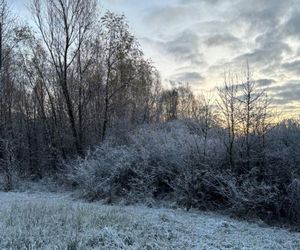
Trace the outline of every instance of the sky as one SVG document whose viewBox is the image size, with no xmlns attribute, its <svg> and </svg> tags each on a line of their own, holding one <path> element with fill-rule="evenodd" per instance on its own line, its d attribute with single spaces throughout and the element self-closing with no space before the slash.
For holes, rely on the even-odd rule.
<svg viewBox="0 0 300 250">
<path fill-rule="evenodd" d="M 151 59 L 153 63 L 160 72 L 162 80 L 165 84 L 171 81 L 188 82 L 193 90 L 197 93 L 203 90 L 212 90 L 222 85 L 224 72 L 232 72 L 240 74 L 244 71 L 248 60 L 254 78 L 259 86 L 266 87 L 273 104 L 285 113 L 295 113 L 300 114 L 300 0 L 98 0 L 103 12 L 109 10 L 126 16 L 132 32 L 137 38 L 146 57 Z M 29 21 L 30 16 L 26 7 L 30 0 L 9 0 L 18 16 Z"/>
</svg>

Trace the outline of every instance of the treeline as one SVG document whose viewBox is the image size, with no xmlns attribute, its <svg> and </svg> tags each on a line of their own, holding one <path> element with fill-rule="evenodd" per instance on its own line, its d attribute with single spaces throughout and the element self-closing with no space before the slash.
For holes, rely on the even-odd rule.
<svg viewBox="0 0 300 250">
<path fill-rule="evenodd" d="M 267 92 L 254 81 L 248 65 L 243 75 L 238 76 L 228 73 L 224 76 L 224 85 L 217 89 L 217 97 L 207 93 L 196 96 L 186 84 L 175 84 L 169 89 L 162 88 L 158 72 L 144 55 L 137 41 L 130 31 L 125 17 L 111 13 L 99 14 L 97 0 L 31 0 L 31 8 L 35 27 L 21 26 L 13 19 L 5 0 L 0 0 L 1 33 L 0 67 L 0 168 L 5 190 L 13 189 L 15 176 L 36 180 L 48 176 L 60 176 L 61 180 L 71 186 L 76 187 L 89 199 L 106 199 L 109 203 L 124 197 L 127 203 L 139 201 L 150 202 L 168 198 L 187 208 L 228 209 L 239 215 L 258 216 L 264 220 L 285 219 L 292 223 L 300 223 L 300 122 L 296 119 L 275 123 Z"/>
<path fill-rule="evenodd" d="M 169 90 L 164 90 L 161 85 L 159 74 L 150 61 L 145 58 L 137 41 L 130 31 L 124 16 L 109 12 L 101 14 L 95 0 L 54 0 L 32 0 L 30 5 L 33 27 L 20 25 L 11 12 L 6 0 L 0 0 L 0 43 L 0 153 L 1 171 L 5 177 L 6 189 L 12 189 L 12 176 L 16 173 L 22 176 L 37 179 L 57 172 L 67 160 L 77 156 L 85 156 L 86 150 L 103 143 L 108 136 L 121 136 L 126 132 L 140 125 L 165 121 L 191 116 L 191 104 L 198 106 L 189 87 L 182 86 Z"/>
<path fill-rule="evenodd" d="M 13 19 L 6 1 L 0 0 L 0 12 L 2 33 L 0 97 L 0 134 L 1 142 L 0 149 L 1 168 L 8 172 L 10 168 L 17 168 L 24 174 L 31 174 L 39 179 L 49 172 L 56 171 L 62 161 L 77 154 L 83 156 L 86 149 L 102 142 L 110 134 L 127 130 L 140 124 L 152 122 L 159 119 L 156 112 L 161 91 L 159 75 L 149 60 L 145 59 L 137 41 L 131 33 L 124 17 L 110 12 L 100 15 L 95 0 L 76 0 L 66 1 L 62 0 L 48 1 L 32 0 L 30 7 L 33 15 L 34 27 L 21 26 Z"/>
</svg>

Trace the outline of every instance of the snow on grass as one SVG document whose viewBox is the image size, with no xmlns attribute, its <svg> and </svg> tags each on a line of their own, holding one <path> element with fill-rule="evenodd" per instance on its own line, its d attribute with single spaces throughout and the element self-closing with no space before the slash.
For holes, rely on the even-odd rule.
<svg viewBox="0 0 300 250">
<path fill-rule="evenodd" d="M 143 207 L 130 207 L 108 206 L 97 203 L 86 203 L 72 200 L 69 195 L 59 195 L 43 193 L 26 194 L 22 193 L 0 193 L 0 249 L 137 249 L 300 249 L 300 234 L 277 228 L 262 227 L 258 225 L 234 220 L 225 216 L 200 212 L 189 213 L 181 210 L 159 209 L 151 209 Z"/>
</svg>

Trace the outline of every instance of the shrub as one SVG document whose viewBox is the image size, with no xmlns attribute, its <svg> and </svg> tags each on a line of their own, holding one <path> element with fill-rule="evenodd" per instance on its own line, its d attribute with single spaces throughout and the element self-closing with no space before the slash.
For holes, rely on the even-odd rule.
<svg viewBox="0 0 300 250">
<path fill-rule="evenodd" d="M 236 189 L 235 178 L 231 175 L 225 172 L 220 173 L 209 170 L 200 170 L 198 169 L 191 172 L 187 172 L 187 171 L 177 178 L 175 184 L 174 184 L 177 196 L 178 204 L 185 206 L 188 210 L 193 207 L 201 209 L 215 209 L 228 208 L 233 205 L 236 195 Z"/>
<path fill-rule="evenodd" d="M 177 179 L 186 174 L 190 173 L 192 168 L 205 169 L 210 167 L 205 164 L 200 164 L 203 160 L 202 149 L 203 145 L 200 136 L 190 133 L 185 123 L 173 122 L 164 125 L 148 126 L 143 126 L 127 136 L 123 141 L 123 145 L 119 145 L 109 142 L 103 144 L 94 151 L 88 153 L 84 159 L 78 159 L 72 162 L 67 165 L 67 176 L 68 180 L 76 184 L 81 189 L 84 196 L 92 200 L 102 198 L 107 198 L 120 197 L 135 194 L 139 197 L 161 197 L 174 191 L 176 185 Z M 210 157 L 219 158 L 215 151 L 218 145 L 211 143 L 210 149 L 206 151 Z"/>
<path fill-rule="evenodd" d="M 282 128 L 275 128 L 268 136 L 264 162 L 257 161 L 249 171 L 241 172 L 232 170 L 227 166 L 226 151 L 222 138 L 217 132 L 212 133 L 205 142 L 199 130 L 195 130 L 195 125 L 191 126 L 187 121 L 183 122 L 176 121 L 167 123 L 142 126 L 122 136 L 122 140 L 112 138 L 101 145 L 82 159 L 71 162 L 67 165 L 67 180 L 77 186 L 83 196 L 89 200 L 102 199 L 108 202 L 114 202 L 121 199 L 127 204 L 138 202 L 151 203 L 156 200 L 167 200 L 189 209 L 193 207 L 200 209 L 225 209 L 240 217 L 253 217 L 262 219 L 268 222 L 283 220 L 299 224 L 300 198 L 300 181 L 296 178 L 293 182 L 293 178 L 299 176 L 298 160 L 297 156 L 289 157 L 297 149 L 297 139 L 291 137 L 292 142 L 283 143 L 280 137 L 284 138 Z M 236 168 L 243 168 L 243 164 L 236 161 Z M 282 143 L 281 150 L 276 146 L 275 142 Z"/>
<path fill-rule="evenodd" d="M 288 187 L 287 191 L 286 210 L 289 221 L 293 224 L 300 224 L 300 180 L 298 179 L 294 179 L 290 185 Z"/>
<path fill-rule="evenodd" d="M 83 159 L 80 158 L 73 162 L 69 163 L 67 167 L 69 171 L 67 175 L 68 180 L 73 182 L 79 187 L 82 192 L 83 196 L 91 200 L 103 198 L 107 198 L 111 199 L 115 192 L 120 192 L 127 187 L 125 181 L 128 181 L 131 176 L 135 175 L 131 167 L 135 159 L 135 153 L 126 147 L 112 147 L 108 145 L 103 145 L 92 152 L 91 152 Z"/>
</svg>

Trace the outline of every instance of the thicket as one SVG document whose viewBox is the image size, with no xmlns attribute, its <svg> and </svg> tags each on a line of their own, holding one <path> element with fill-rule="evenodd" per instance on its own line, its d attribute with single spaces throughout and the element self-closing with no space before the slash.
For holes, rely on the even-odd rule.
<svg viewBox="0 0 300 250">
<path fill-rule="evenodd" d="M 163 201 L 175 202 L 179 205 L 188 209 L 193 208 L 209 210 L 226 210 L 242 218 L 259 218 L 269 223 L 274 222 L 288 222 L 299 226 L 300 219 L 299 215 L 300 175 L 299 170 L 300 156 L 300 131 L 299 124 L 295 121 L 286 121 L 277 125 L 266 135 L 265 156 L 263 164 L 260 158 L 253 157 L 249 171 L 244 170 L 246 163 L 238 152 L 234 157 L 235 169 L 230 167 L 224 143 L 226 132 L 219 127 L 212 128 L 209 133 L 209 138 L 206 143 L 201 129 L 194 130 L 199 126 L 192 121 L 176 121 L 152 125 L 145 125 L 127 134 L 122 140 L 114 139 L 109 140 L 90 153 L 83 159 L 69 162 L 66 176 L 70 184 L 74 185 L 84 197 L 90 200 L 102 199 L 109 203 L 124 200 L 129 204 L 139 202 L 150 204 L 156 201 Z M 236 142 L 236 147 L 242 148 L 240 137 Z M 294 136 L 286 137 L 290 133 L 295 133 Z"/>
</svg>

